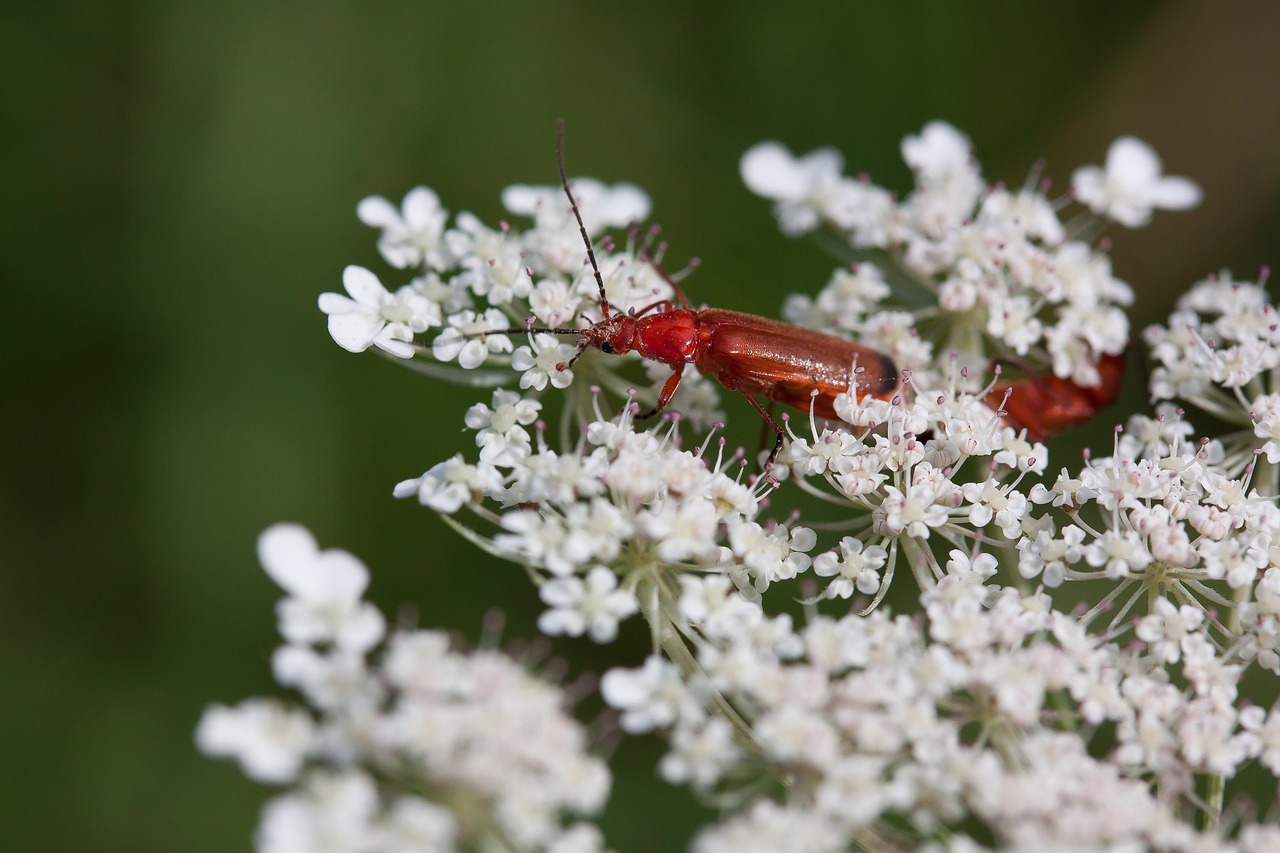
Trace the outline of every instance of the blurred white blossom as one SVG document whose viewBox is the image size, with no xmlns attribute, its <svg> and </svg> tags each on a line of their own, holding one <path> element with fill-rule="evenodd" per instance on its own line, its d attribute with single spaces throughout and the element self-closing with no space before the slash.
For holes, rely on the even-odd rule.
<svg viewBox="0 0 1280 853">
<path fill-rule="evenodd" d="M 423 264 L 435 268 L 443 266 L 442 237 L 449 213 L 441 207 L 438 196 L 430 188 L 418 186 L 407 193 L 399 210 L 390 202 L 379 196 L 371 196 L 362 200 L 357 207 L 357 216 L 365 224 L 382 230 L 377 247 L 387 263 L 396 268 L 402 269 Z"/>
<path fill-rule="evenodd" d="M 258 551 L 269 574 L 291 595 L 281 603 L 281 628 L 286 644 L 276 651 L 277 677 L 284 686 L 299 686 L 306 704 L 291 705 L 276 700 L 250 699 L 233 708 L 210 705 L 197 728 L 197 746 L 209 755 L 235 757 L 251 779 L 289 787 L 265 805 L 255 842 L 263 853 L 308 850 L 445 850 L 499 846 L 521 850 L 601 850 L 601 836 L 590 825 L 568 819 L 597 813 L 607 797 L 611 778 L 603 762 L 591 754 L 586 730 L 564 712 L 564 694 L 503 655 L 491 650 L 459 651 L 444 633 L 406 629 L 384 636 L 382 616 L 358 598 L 368 574 L 364 565 L 344 551 L 318 551 L 308 531 L 294 525 L 278 525 L 262 534 Z M 378 614 L 374 641 L 342 653 L 328 647 L 342 636 L 331 632 L 299 632 L 285 612 L 293 602 L 316 603 L 318 590 L 332 602 L 335 587 L 356 594 L 344 611 Z"/>
<path fill-rule="evenodd" d="M 1108 150 L 1105 168 L 1093 166 L 1079 168 L 1073 175 L 1072 184 L 1075 197 L 1095 213 L 1106 216 L 1130 228 L 1144 226 L 1149 222 L 1153 209 L 1183 210 L 1199 205 L 1202 190 L 1188 178 L 1163 176 L 1161 161 L 1152 148 L 1140 140 L 1126 136 L 1116 140 Z"/>
</svg>

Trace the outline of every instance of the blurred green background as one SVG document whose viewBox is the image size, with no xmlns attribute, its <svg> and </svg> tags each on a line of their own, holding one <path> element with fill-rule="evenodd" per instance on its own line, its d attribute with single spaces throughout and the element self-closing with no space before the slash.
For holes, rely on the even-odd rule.
<svg viewBox="0 0 1280 853">
<path fill-rule="evenodd" d="M 1187 284 L 1224 266 L 1248 279 L 1277 259 L 1280 98 L 1280 8 L 1272 3 L 877 4 L 679 3 L 203 3 L 137 2 L 7 3 L 0 9 L 3 195 L 0 264 L 3 285 L 0 660 L 0 850 L 245 850 L 267 790 L 193 751 L 192 731 L 204 704 L 273 691 L 268 672 L 277 594 L 254 561 L 255 536 L 274 520 L 306 523 L 324 545 L 350 548 L 373 568 L 372 597 L 390 613 L 411 603 L 420 622 L 478 638 L 484 613 L 495 606 L 509 614 L 508 638 L 533 637 L 538 604 L 520 570 L 482 558 L 415 503 L 391 500 L 391 485 L 468 446 L 460 418 L 473 398 L 368 355 L 352 356 L 331 343 L 315 301 L 351 262 L 385 271 L 354 205 L 368 193 L 397 199 L 419 182 L 436 188 L 448 208 L 498 220 L 500 189 L 511 182 L 554 183 L 554 120 L 566 118 L 569 173 L 638 183 L 651 194 L 676 266 L 698 254 L 704 267 L 686 286 L 696 301 L 775 316 L 786 292 L 818 290 L 835 264 L 809 244 L 779 237 L 765 205 L 740 186 L 736 160 L 753 142 L 777 137 L 799 152 L 830 143 L 845 152 L 849 170 L 905 190 L 899 139 L 940 117 L 970 134 L 987 178 L 1020 185 L 1038 155 L 1061 190 L 1075 165 L 1100 162 L 1114 137 L 1132 132 L 1155 145 L 1171 172 L 1196 178 L 1207 193 L 1199 211 L 1159 217 L 1145 232 L 1113 233 L 1116 272 L 1138 289 L 1137 325 L 1161 318 Z M 654 780 L 655 745 L 626 742 L 605 829 L 620 850 L 677 850 L 706 815 Z M 587 640 L 554 644 L 575 671 L 601 669 L 607 660 Z M 730 405 L 732 440 L 753 443 L 759 426 L 747 408 Z M 646 648 L 638 627 L 610 655 L 638 662 Z"/>
</svg>

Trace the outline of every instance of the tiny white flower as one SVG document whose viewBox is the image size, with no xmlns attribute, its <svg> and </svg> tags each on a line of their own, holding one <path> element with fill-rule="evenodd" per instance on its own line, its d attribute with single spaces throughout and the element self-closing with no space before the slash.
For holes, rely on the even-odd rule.
<svg viewBox="0 0 1280 853">
<path fill-rule="evenodd" d="M 233 757 L 239 762 L 245 774 L 256 781 L 278 784 L 294 780 L 304 761 L 316 745 L 316 727 L 310 715 L 300 709 L 290 708 L 275 700 L 263 699 L 248 699 L 233 707 L 215 704 L 206 709 L 197 728 L 196 739 L 198 748 L 207 755 Z"/>
<path fill-rule="evenodd" d="M 382 229 L 378 244 L 379 251 L 389 264 L 400 269 L 425 264 L 438 269 L 444 265 L 441 249 L 441 238 L 449 213 L 441 207 L 438 196 L 429 188 L 420 186 L 407 192 L 399 211 L 385 198 L 374 196 L 363 199 L 357 207 L 357 215 L 365 225 Z"/>
<path fill-rule="evenodd" d="M 296 853 L 309 850 L 353 851 L 363 849 L 372 832 L 372 824 L 378 805 L 377 790 L 371 778 L 361 770 L 354 769 L 341 772 L 316 772 L 307 777 L 304 787 L 269 801 L 264 808 L 255 840 L 255 849 L 261 853 Z"/>
<path fill-rule="evenodd" d="M 441 313 L 439 305 L 418 294 L 411 286 L 403 287 L 394 294 L 387 291 L 374 273 L 362 267 L 351 265 L 343 270 L 343 284 L 351 298 L 334 293 L 323 293 L 318 300 L 319 309 L 328 316 L 328 328 L 335 342 L 350 352 L 362 352 L 371 345 L 402 358 L 411 358 L 416 351 L 411 344 L 414 334 L 441 324 Z"/>
<path fill-rule="evenodd" d="M 478 466 L 467 464 L 460 453 L 453 457 L 432 467 L 420 477 L 399 482 L 393 489 L 393 496 L 399 498 L 414 496 L 423 505 L 445 514 L 453 514 L 463 505 L 474 498 L 495 493 L 501 486 L 501 474 L 491 466 L 483 464 Z"/>
<path fill-rule="evenodd" d="M 484 334 L 506 329 L 508 325 L 506 317 L 498 309 L 490 308 L 482 314 L 466 309 L 448 317 L 448 325 L 432 342 L 432 356 L 441 361 L 458 360 L 459 365 L 465 369 L 472 369 L 482 364 L 490 354 L 510 353 L 513 345 L 506 334 Z"/>
<path fill-rule="evenodd" d="M 1106 530 L 1101 537 L 1084 548 L 1084 557 L 1087 563 L 1095 568 L 1104 566 L 1107 578 L 1114 580 L 1122 579 L 1142 570 L 1151 563 L 1151 556 L 1138 535 L 1133 531 Z"/>
<path fill-rule="evenodd" d="M 1127 136 L 1115 140 L 1108 151 L 1105 169 L 1094 166 L 1080 168 L 1073 174 L 1072 183 L 1075 197 L 1095 213 L 1106 216 L 1131 229 L 1148 224 L 1153 209 L 1184 210 L 1198 205 L 1201 199 L 1201 188 L 1187 178 L 1162 176 L 1160 159 L 1151 147 L 1136 138 Z"/>
<path fill-rule="evenodd" d="M 559 327 L 571 325 L 579 310 L 582 301 L 571 292 L 567 283 L 559 278 L 549 278 L 538 281 L 529 296 L 530 309 L 539 322 L 549 327 Z"/>
<path fill-rule="evenodd" d="M 798 527 L 790 533 L 784 525 L 768 530 L 755 522 L 749 521 L 730 525 L 729 538 L 733 553 L 739 557 L 752 580 L 752 585 L 756 593 L 762 593 L 775 581 L 791 579 L 810 567 L 811 559 L 805 552 L 811 550 L 816 543 L 816 536 L 810 528 Z"/>
<path fill-rule="evenodd" d="M 901 145 L 901 155 L 908 166 L 925 180 L 931 182 L 937 181 L 968 168 L 972 160 L 970 140 L 952 125 L 941 121 L 927 123 L 919 136 L 910 135 L 905 137 Z"/>
<path fill-rule="evenodd" d="M 569 184 L 589 236 L 595 236 L 607 228 L 624 227 L 647 219 L 651 210 L 651 203 L 647 194 L 637 186 L 627 183 L 608 185 L 592 178 L 573 178 Z M 512 213 L 533 217 L 539 228 L 578 231 L 563 186 L 511 185 L 502 191 L 502 205 Z"/>
<path fill-rule="evenodd" d="M 521 397 L 518 393 L 504 389 L 496 389 L 492 397 L 493 408 L 481 403 L 474 404 L 465 414 L 465 423 L 468 428 L 477 430 L 476 443 L 481 449 L 480 460 L 495 466 L 510 467 L 518 464 L 531 453 L 531 441 L 528 433 L 524 428 L 537 420 L 541 405 L 538 401 Z"/>
<path fill-rule="evenodd" d="M 290 595 L 276 605 L 281 635 L 290 642 L 299 644 L 330 643 L 357 652 L 370 648 L 382 638 L 385 623 L 377 609 L 361 600 L 368 581 L 368 571 L 362 562 L 348 552 L 335 549 L 320 551 L 309 531 L 298 525 L 278 524 L 265 531 L 258 540 L 259 558 L 268 575 Z"/>
<path fill-rule="evenodd" d="M 415 796 L 403 795 L 396 798 L 388 810 L 379 827 L 377 849 L 383 853 L 419 853 L 423 851 L 443 851 L 457 848 L 458 818 L 448 808 Z"/>
<path fill-rule="evenodd" d="M 678 726 L 672 734 L 670 750 L 663 758 L 658 768 L 664 779 L 671 784 L 687 783 L 697 790 L 707 791 L 722 777 L 726 769 L 740 757 L 740 751 L 734 743 L 732 726 L 723 718 L 714 717 L 697 726 Z"/>
<path fill-rule="evenodd" d="M 777 202 L 775 209 L 783 232 L 793 236 L 812 230 L 818 226 L 822 217 L 843 204 L 843 198 L 856 185 L 842 177 L 843 159 L 834 148 L 822 148 L 797 158 L 779 142 L 763 142 L 754 146 L 743 155 L 740 162 L 741 176 L 748 189 L 760 196 Z"/>
<path fill-rule="evenodd" d="M 572 577 L 556 578 L 545 582 L 539 590 L 539 597 L 551 607 L 538 618 L 538 628 L 548 635 L 580 636 L 585 632 L 597 643 L 609 643 L 616 637 L 619 622 L 638 611 L 639 605 L 631 590 L 618 589 L 618 576 L 608 568 L 597 566 L 590 571 L 585 578 Z"/>
<path fill-rule="evenodd" d="M 600 681 L 600 693 L 608 704 L 622 711 L 621 725 L 626 732 L 636 734 L 670 726 L 678 719 L 700 720 L 704 716 L 675 665 L 663 657 L 649 656 L 641 669 L 628 670 L 616 668 L 608 670 Z"/>
<path fill-rule="evenodd" d="M 576 347 L 562 342 L 553 335 L 542 333 L 534 335 L 529 346 L 520 346 L 512 353 L 511 362 L 513 368 L 522 372 L 520 387 L 544 390 L 549 381 L 553 388 L 562 389 L 568 387 L 573 380 L 573 371 L 566 366 L 578 351 Z"/>
<path fill-rule="evenodd" d="M 662 560 L 671 562 L 711 560 L 719 553 L 716 540 L 720 518 L 713 500 L 692 497 L 684 501 L 669 500 L 637 517 L 637 524 L 642 532 L 656 543 L 657 554 Z"/>
<path fill-rule="evenodd" d="M 815 557 L 812 564 L 816 575 L 823 577 L 834 577 L 824 592 L 824 597 L 848 599 L 855 588 L 864 595 L 874 595 L 880 587 L 879 571 L 887 560 L 888 552 L 879 545 L 864 546 L 861 540 L 851 537 L 844 537 L 839 544 L 839 556 L 834 552 L 825 552 Z"/>
<path fill-rule="evenodd" d="M 1165 598 L 1156 598 L 1152 614 L 1141 618 L 1135 628 L 1136 636 L 1151 646 L 1152 654 L 1167 663 L 1177 663 L 1181 657 L 1181 649 L 1184 638 L 1198 630 L 1205 617 L 1204 611 L 1187 603 L 1178 607 Z"/>
<path fill-rule="evenodd" d="M 940 496 L 937 490 L 928 484 L 913 484 L 904 492 L 893 486 L 885 486 L 885 500 L 873 511 L 873 529 L 879 536 L 894 537 L 905 533 L 913 538 L 928 539 L 931 529 L 943 526 L 948 521 L 947 507 L 937 502 Z"/>
</svg>

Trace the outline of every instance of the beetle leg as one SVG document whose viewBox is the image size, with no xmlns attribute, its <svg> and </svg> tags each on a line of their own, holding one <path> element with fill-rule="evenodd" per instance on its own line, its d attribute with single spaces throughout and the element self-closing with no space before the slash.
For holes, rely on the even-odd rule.
<svg viewBox="0 0 1280 853">
<path fill-rule="evenodd" d="M 766 474 L 773 467 L 781 449 L 785 434 L 783 429 L 768 410 L 751 394 L 740 388 L 734 388 L 742 393 L 762 417 L 769 428 L 775 432 L 776 438 L 773 448 L 762 469 Z"/>
<path fill-rule="evenodd" d="M 765 449 L 769 434 L 777 435 L 768 422 L 762 419 L 760 426 L 756 456 L 758 457 L 760 452 Z M 775 410 L 774 401 L 770 401 L 766 407 L 771 416 Z"/>
<path fill-rule="evenodd" d="M 633 316 L 638 318 L 651 311 L 657 309 L 657 313 L 668 313 L 674 309 L 674 303 L 669 300 L 661 300 L 645 307 L 636 312 Z"/>
<path fill-rule="evenodd" d="M 694 310 L 682 288 L 658 262 L 651 260 L 649 262 L 653 268 L 673 290 L 674 293 L 682 307 L 689 310 Z"/>
<path fill-rule="evenodd" d="M 652 417 L 662 410 L 670 401 L 679 385 L 685 364 L 681 363 L 672 366 L 673 371 L 671 375 L 666 381 L 660 393 L 655 407 L 649 411 L 636 415 L 636 419 L 646 419 Z"/>
</svg>

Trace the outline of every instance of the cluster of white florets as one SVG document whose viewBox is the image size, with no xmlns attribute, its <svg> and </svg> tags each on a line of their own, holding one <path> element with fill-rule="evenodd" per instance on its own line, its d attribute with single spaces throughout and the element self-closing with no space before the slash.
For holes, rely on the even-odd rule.
<svg viewBox="0 0 1280 853">
<path fill-rule="evenodd" d="M 393 292 L 362 267 L 344 272 L 347 297 L 326 293 L 320 302 L 339 345 L 421 360 L 423 371 L 479 386 L 509 381 L 465 414 L 478 450 L 446 460 L 394 489 L 443 515 L 482 549 L 525 566 L 545 606 L 539 630 L 607 643 L 635 615 L 649 622 L 655 653 L 639 667 L 609 670 L 600 687 L 626 733 L 662 732 L 669 742 L 659 773 L 725 806 L 721 820 L 697 837 L 699 851 L 910 849 L 945 838 L 938 849 L 1142 849 L 1259 851 L 1280 848 L 1280 830 L 1224 806 L 1227 783 L 1252 764 L 1280 776 L 1280 711 L 1252 704 L 1244 676 L 1280 671 L 1280 347 L 1273 311 L 1260 287 L 1218 278 L 1195 287 L 1166 326 L 1151 329 L 1154 399 L 1186 401 L 1240 428 L 1221 439 L 1202 438 L 1172 405 L 1128 420 L 1108 457 L 1087 458 L 1046 485 L 1047 449 L 1006 425 L 987 403 L 984 370 L 1002 357 L 1089 386 L 1097 359 L 1126 348 L 1128 288 L 1087 241 L 1105 221 L 1141 226 L 1155 209 L 1194 205 L 1199 191 L 1186 179 L 1162 177 L 1154 152 L 1132 138 L 1115 142 L 1104 167 L 1076 171 L 1072 195 L 1088 211 L 1065 225 L 1040 187 L 1015 192 L 985 185 L 964 136 L 934 123 L 902 145 L 917 188 L 901 201 L 867 181 L 846 179 L 832 150 L 795 158 L 775 142 L 752 148 L 741 164 L 748 186 L 771 200 L 787 234 L 814 233 L 857 265 L 837 271 L 821 293 L 788 301 L 790 320 L 856 336 L 911 369 L 902 393 L 891 401 L 836 399 L 837 423 L 793 416 L 775 477 L 756 478 L 745 452 L 725 453 L 714 386 L 688 373 L 670 409 L 683 415 L 645 432 L 619 358 L 580 358 L 572 336 L 481 334 L 526 325 L 581 329 L 601 318 L 598 289 L 562 188 L 509 187 L 503 204 L 532 225 L 489 229 L 468 213 L 450 220 L 431 190 L 414 189 L 399 208 L 377 197 L 359 205 L 389 264 L 414 276 Z M 206 752 L 236 756 L 251 777 L 295 785 L 265 811 L 259 845 L 274 851 L 323 831 L 354 840 L 340 849 L 448 849 L 494 832 L 504 849 L 597 850 L 596 827 L 567 820 L 599 807 L 608 781 L 552 689 L 491 652 L 460 654 L 433 632 L 387 635 L 381 617 L 361 600 L 365 570 L 347 554 L 318 551 L 306 533 L 285 527 L 264 536 L 263 563 L 291 595 L 279 610 L 287 645 L 275 657 L 277 680 L 302 692 L 309 710 L 260 701 L 208 712 L 199 735 Z M 672 295 L 652 239 L 633 229 L 621 250 L 601 234 L 647 216 L 648 199 L 633 186 L 572 183 L 613 309 L 642 308 Z M 818 495 L 845 516 L 822 525 L 769 519 L 768 497 L 780 480 Z M 875 609 L 901 565 L 920 589 L 916 618 Z M 551 429 L 541 420 L 547 388 L 565 389 L 567 418 Z M 765 609 L 781 594 L 806 600 L 804 622 Z M 909 284 L 931 293 L 930 307 L 890 310 Z M 1072 615 L 1053 596 L 1069 582 L 1089 601 Z M 818 611 L 847 599 L 853 608 L 833 616 Z M 646 364 L 658 385 L 671 369 Z"/>
<path fill-rule="evenodd" d="M 444 633 L 424 630 L 387 631 L 381 612 L 362 599 L 369 571 L 346 551 L 320 550 L 305 528 L 280 524 L 263 533 L 258 547 L 264 569 L 288 594 L 276 607 L 284 643 L 271 658 L 276 681 L 302 695 L 302 704 L 258 697 L 232 707 L 213 705 L 203 714 L 196 741 L 207 754 L 235 758 L 251 779 L 289 788 L 265 806 L 255 844 L 262 853 L 305 851 L 442 851 L 460 848 L 577 851 L 601 850 L 601 834 L 591 822 L 566 823 L 567 817 L 597 813 L 608 795 L 611 775 L 603 761 L 589 753 L 587 731 L 565 711 L 565 694 L 496 650 L 458 651 Z"/>
<path fill-rule="evenodd" d="M 551 633 L 590 634 L 599 641 L 612 640 L 618 620 L 637 613 L 636 587 L 668 582 L 662 572 L 718 570 L 734 578 L 743 590 L 763 591 L 775 580 L 788 579 L 807 568 L 815 537 L 807 529 L 757 523 L 768 481 L 746 482 L 742 455 L 725 456 L 723 440 L 715 441 L 712 433 L 696 451 L 682 449 L 673 424 L 659 432 L 635 431 L 630 406 L 610 421 L 599 414 L 572 446 L 558 451 L 547 446 L 543 429 L 532 437 L 516 412 L 527 411 L 526 426 L 536 418 L 538 404 L 500 389 L 493 394 L 493 408 L 479 405 L 467 416 L 481 450 L 475 465 L 456 457 L 396 486 L 397 497 L 415 497 L 425 506 L 450 514 L 465 506 L 498 529 L 491 537 L 481 537 L 489 549 L 536 570 L 543 599 L 552 607 L 542 623 Z M 609 580 L 599 571 L 608 566 Z"/>
<path fill-rule="evenodd" d="M 1100 382 L 1094 366 L 1102 356 L 1122 353 L 1130 340 L 1125 308 L 1133 300 L 1129 286 L 1112 275 L 1109 259 L 1085 242 L 1105 219 L 1133 227 L 1145 224 L 1153 208 L 1181 209 L 1198 203 L 1199 189 L 1186 179 L 1162 177 L 1157 156 L 1140 141 L 1126 137 L 1113 144 L 1105 168 L 1083 167 L 1073 175 L 1074 198 L 1092 212 L 1064 225 L 1057 215 L 1069 199 L 1051 200 L 1032 180 L 1020 191 L 985 184 L 967 138 L 948 123 L 934 122 L 902 142 L 902 155 L 915 176 L 916 188 L 902 199 L 868 181 L 844 177 L 842 157 L 831 148 L 796 157 L 778 142 L 761 143 L 746 153 L 741 162 L 742 177 L 752 191 L 775 202 L 774 210 L 784 234 L 818 233 L 825 246 L 854 266 L 837 270 L 817 297 L 792 296 L 784 309 L 788 320 L 805 326 L 844 329 L 916 372 L 917 384 L 936 388 L 935 355 L 954 356 L 978 378 L 999 361 L 1010 359 L 1089 387 Z"/>
<path fill-rule="evenodd" d="M 678 608 L 701 635 L 694 665 L 651 656 L 641 668 L 609 671 L 601 684 L 604 697 L 619 710 L 627 732 L 664 730 L 671 746 L 659 767 L 664 778 L 736 804 L 735 813 L 699 837 L 699 851 L 841 850 L 859 846 L 910 849 L 913 838 L 946 835 L 955 849 L 1075 849 L 1264 849 L 1280 842 L 1280 829 L 1258 829 L 1249 843 L 1235 847 L 1192 829 L 1195 773 L 1232 775 L 1251 757 L 1280 768 L 1280 714 L 1233 706 L 1242 668 L 1222 665 L 1198 626 L 1188 626 L 1182 642 L 1186 686 L 1169 683 L 1162 644 L 1123 646 L 1088 632 L 1088 624 L 1056 610 L 1046 596 L 991 583 L 996 560 L 954 551 L 938 584 L 920 598 L 927 622 L 887 615 L 816 617 L 801 629 L 743 599 L 723 577 L 685 578 Z M 789 780 L 780 799 L 760 795 L 755 787 L 764 766 L 767 775 Z M 1113 730 L 1115 743 L 1108 758 L 1100 757 Z"/>
<path fill-rule="evenodd" d="M 567 388 L 576 376 L 621 394 L 636 380 L 619 376 L 620 359 L 589 356 L 572 366 L 579 349 L 575 336 L 532 332 L 515 336 L 484 333 L 528 327 L 582 329 L 601 319 L 599 288 L 585 252 L 581 231 L 562 188 L 516 185 L 503 191 L 502 201 L 508 211 L 533 223 L 521 231 L 504 222 L 491 229 L 470 213 L 459 213 L 451 225 L 434 191 L 421 186 L 407 193 L 399 209 L 381 197 L 366 198 L 357 209 L 362 222 L 382 230 L 377 249 L 390 265 L 411 275 L 407 282 L 389 290 L 370 269 L 349 265 L 342 276 L 346 295 L 326 292 L 318 300 L 335 342 L 357 353 L 373 347 L 398 358 L 418 360 L 423 371 L 463 384 L 492 385 L 506 382 L 516 372 L 520 388 L 538 391 Z M 571 184 L 588 236 L 598 243 L 594 251 L 611 311 L 638 310 L 672 296 L 672 288 L 656 267 L 665 248 L 656 241 L 656 229 L 641 233 L 639 226 L 649 215 L 650 199 L 632 184 L 606 185 L 591 179 L 575 179 Z M 705 378 L 688 374 L 672 404 L 700 429 L 720 418 L 717 396 Z M 624 248 L 603 237 L 607 229 L 629 228 Z M 652 378 L 658 386 L 667 376 L 660 371 Z"/>
<path fill-rule="evenodd" d="M 1267 463 L 1280 462 L 1280 340 L 1280 317 L 1261 283 L 1235 281 L 1227 271 L 1200 282 L 1180 298 L 1167 324 L 1151 326 L 1143 332 L 1154 362 L 1150 386 L 1153 401 L 1168 400 L 1186 402 L 1237 429 L 1221 437 L 1226 450 L 1223 467 L 1238 472 L 1253 463 L 1255 454 L 1265 455 Z"/>
<path fill-rule="evenodd" d="M 466 414 L 480 452 L 473 463 L 458 455 L 395 487 L 394 493 L 451 516 L 465 508 L 476 518 L 468 535 L 491 551 L 531 568 L 551 608 L 542 624 L 550 633 L 589 634 L 600 642 L 614 638 L 617 621 L 638 613 L 638 599 L 660 602 L 647 617 L 668 620 L 679 576 L 714 571 L 732 580 L 743 595 L 757 598 L 776 582 L 815 576 L 823 599 L 883 595 L 900 556 L 907 559 L 925 589 L 943 572 L 929 545 L 931 535 L 960 549 L 985 536 L 1016 542 L 1032 507 L 1017 487 L 1024 475 L 1043 472 L 1047 450 L 1020 437 L 972 395 L 856 403 L 845 395 L 836 407 L 850 422 L 838 430 L 809 418 L 809 432 L 793 435 L 786 457 L 791 476 L 805 489 L 848 507 L 849 521 L 829 550 L 814 552 L 819 539 L 808 527 L 766 520 L 764 499 L 778 481 L 752 477 L 743 453 L 726 455 L 714 428 L 694 450 L 682 448 L 676 422 L 657 432 L 635 430 L 632 405 L 606 420 L 596 397 L 595 419 L 565 447 L 551 448 L 539 419 L 540 403 L 501 388 Z M 959 480 L 961 466 L 986 463 L 979 483 Z"/>
<path fill-rule="evenodd" d="M 1252 759 L 1280 773 L 1280 714 L 1238 701 L 1245 667 L 1220 657 L 1195 611 L 1158 607 L 1136 629 L 1143 642 L 1123 644 L 1092 631 L 1091 621 L 1056 611 L 1047 595 L 998 585 L 994 556 L 952 551 L 942 577 L 920 599 L 925 620 L 887 614 L 812 616 L 798 629 L 789 616 L 770 616 L 722 575 L 684 576 L 673 606 L 692 632 L 687 650 L 605 673 L 600 689 L 628 734 L 663 732 L 671 744 L 658 769 L 664 779 L 733 806 L 694 841 L 697 851 L 843 850 L 853 846 L 915 847 L 917 839 L 946 834 L 953 849 L 1144 849 L 1265 851 L 1280 843 L 1280 829 L 1263 824 L 1243 827 L 1236 838 L 1193 828 L 1198 775 L 1230 778 Z M 437 850 L 492 846 L 515 850 L 594 851 L 604 847 L 596 826 L 564 819 L 599 809 L 610 785 L 606 768 L 586 751 L 586 731 L 563 713 L 563 694 L 495 651 L 457 652 L 438 631 L 387 634 L 382 616 L 362 599 L 368 572 L 345 551 L 320 551 L 305 529 L 282 525 L 265 532 L 259 547 L 265 569 L 289 594 L 277 607 L 284 644 L 272 658 L 276 679 L 302 694 L 304 705 L 259 699 L 208 709 L 196 735 L 204 752 L 235 758 L 253 779 L 290 788 L 265 806 L 257 838 L 258 850 Z M 773 796 L 760 792 L 761 778 L 786 779 Z M 1181 662 L 1182 679 L 1168 678 L 1172 661 Z"/>
</svg>

